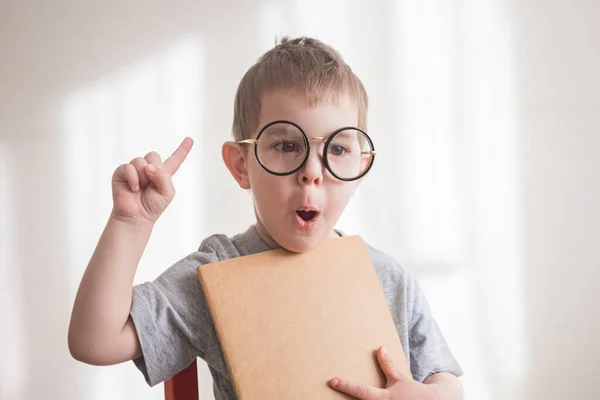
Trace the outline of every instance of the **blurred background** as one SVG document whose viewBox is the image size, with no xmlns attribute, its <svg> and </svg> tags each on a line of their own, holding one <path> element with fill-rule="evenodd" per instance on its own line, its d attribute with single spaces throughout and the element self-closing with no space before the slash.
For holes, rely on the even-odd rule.
<svg viewBox="0 0 600 400">
<path fill-rule="evenodd" d="M 136 283 L 151 280 L 175 261 L 195 250 L 203 238 L 213 233 L 236 234 L 253 222 L 251 197 L 239 189 L 221 161 L 220 145 L 230 138 L 233 98 L 238 82 L 249 66 L 282 35 L 318 37 L 337 48 L 363 81 L 371 98 L 369 129 L 378 153 L 374 168 L 337 226 L 348 234 L 361 234 L 367 241 L 397 258 L 422 283 L 443 332 L 466 373 L 462 380 L 468 399 L 485 400 L 600 399 L 600 301 L 597 287 L 600 282 L 600 32 L 600 3 L 596 0 L 372 0 L 126 1 L 22 1 L 0 0 L 0 399 L 162 399 L 162 385 L 150 389 L 132 363 L 109 367 L 91 367 L 72 360 L 67 349 L 67 329 L 76 289 L 112 207 L 110 178 L 117 165 L 154 150 L 167 157 L 186 135 L 195 139 L 196 145 L 175 179 L 178 195 L 157 225 L 136 275 Z M 201 399 L 213 399 L 211 381 L 204 365 L 199 372 Z"/>
</svg>

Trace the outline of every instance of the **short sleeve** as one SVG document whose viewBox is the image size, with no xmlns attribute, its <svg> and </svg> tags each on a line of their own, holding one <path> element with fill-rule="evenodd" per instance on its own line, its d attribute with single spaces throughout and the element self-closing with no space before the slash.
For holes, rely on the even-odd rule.
<svg viewBox="0 0 600 400">
<path fill-rule="evenodd" d="M 142 356 L 132 361 L 142 373 L 147 383 L 153 386 L 168 379 L 189 365 L 197 357 L 203 358 L 217 342 L 210 314 L 201 285 L 197 277 L 196 267 L 219 260 L 214 252 L 199 251 L 191 254 L 173 265 L 152 282 L 147 282 L 133 287 L 133 295 L 130 313 L 136 329 L 142 352 Z"/>
<path fill-rule="evenodd" d="M 463 375 L 462 369 L 453 355 L 444 337 L 433 316 L 426 298 L 417 281 L 408 274 L 407 285 L 410 323 L 408 328 L 411 371 L 415 380 L 422 382 L 429 376 L 436 373 L 445 372 L 453 374 L 457 377 Z"/>
</svg>

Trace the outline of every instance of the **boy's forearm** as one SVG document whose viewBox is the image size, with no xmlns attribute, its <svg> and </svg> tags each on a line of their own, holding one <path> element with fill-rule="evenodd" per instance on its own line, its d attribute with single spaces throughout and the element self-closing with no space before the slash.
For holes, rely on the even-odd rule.
<svg viewBox="0 0 600 400">
<path fill-rule="evenodd" d="M 136 270 L 153 228 L 153 224 L 149 221 L 140 222 L 124 221 L 111 216 L 106 226 L 85 272 L 81 281 L 74 305 L 69 330 L 69 346 L 72 352 L 91 351 L 100 351 L 101 345 L 111 343 L 122 331 L 128 318 L 131 304 L 132 286 Z"/>
<path fill-rule="evenodd" d="M 433 387 L 435 387 L 438 395 L 437 399 L 442 400 L 464 400 L 464 392 L 459 379 L 455 376 L 449 373 L 438 373 L 431 375 L 425 379 L 424 383 Z"/>
</svg>

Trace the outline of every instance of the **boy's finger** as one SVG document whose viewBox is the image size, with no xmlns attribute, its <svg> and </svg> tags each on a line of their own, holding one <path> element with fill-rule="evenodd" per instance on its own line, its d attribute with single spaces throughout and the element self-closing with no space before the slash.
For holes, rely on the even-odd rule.
<svg viewBox="0 0 600 400">
<path fill-rule="evenodd" d="M 339 391 L 347 394 L 361 400 L 379 400 L 383 398 L 384 390 L 370 386 L 367 386 L 346 381 L 339 378 L 335 378 L 330 381 L 331 387 Z"/>
<path fill-rule="evenodd" d="M 189 153 L 193 145 L 193 141 L 190 137 L 186 137 L 175 151 L 163 164 L 165 170 L 171 175 L 175 174 Z"/>
<path fill-rule="evenodd" d="M 154 151 L 150 151 L 144 158 L 148 164 L 152 164 L 157 168 L 162 166 L 163 165 L 162 160 L 159 154 Z"/>
<path fill-rule="evenodd" d="M 133 192 L 137 192 L 138 191 L 140 187 L 139 176 L 134 166 L 130 164 L 125 164 L 123 173 L 126 180 L 130 188 Z"/>
<path fill-rule="evenodd" d="M 380 347 L 377 352 L 377 358 L 379 362 L 380 366 L 386 377 L 388 385 L 390 385 L 401 380 L 402 380 L 403 376 L 398 370 L 390 356 L 384 347 Z"/>
<path fill-rule="evenodd" d="M 115 172 L 113 178 L 113 182 L 123 182 L 127 184 L 131 191 L 137 191 L 139 188 L 139 179 L 138 174 L 133 165 L 129 164 L 124 164 L 120 166 Z"/>
<path fill-rule="evenodd" d="M 148 163 L 145 159 L 146 158 L 138 157 L 134 159 L 129 163 L 135 168 L 136 172 L 137 171 L 140 187 L 144 188 L 148 186 L 149 180 L 145 170 Z"/>
<path fill-rule="evenodd" d="M 171 175 L 162 167 L 157 167 L 152 164 L 148 164 L 146 168 L 146 172 L 151 182 L 155 185 L 157 190 L 161 195 L 172 198 L 175 194 L 175 190 L 171 179 Z"/>
</svg>

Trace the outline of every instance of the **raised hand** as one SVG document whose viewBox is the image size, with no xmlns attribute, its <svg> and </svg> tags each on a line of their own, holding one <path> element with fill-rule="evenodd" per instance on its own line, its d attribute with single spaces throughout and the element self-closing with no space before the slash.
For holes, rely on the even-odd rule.
<svg viewBox="0 0 600 400">
<path fill-rule="evenodd" d="M 113 204 L 112 217 L 135 223 L 141 221 L 155 222 L 171 202 L 175 194 L 172 178 L 186 158 L 193 145 L 193 140 L 189 137 L 184 139 L 180 145 L 168 159 L 163 163 L 159 154 L 155 152 L 150 152 L 144 157 L 137 157 L 129 163 L 120 165 L 115 171 L 112 178 Z"/>
</svg>

